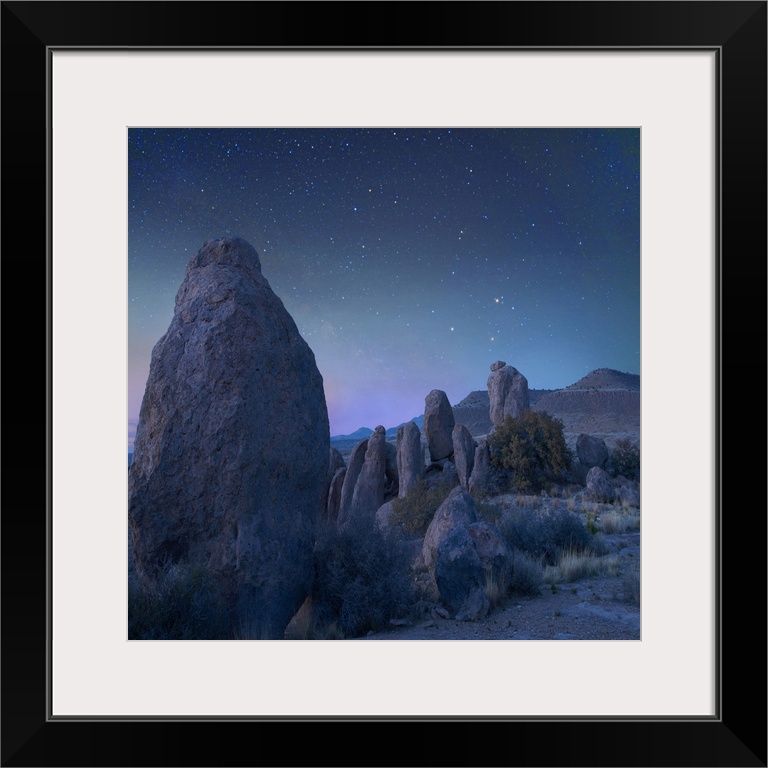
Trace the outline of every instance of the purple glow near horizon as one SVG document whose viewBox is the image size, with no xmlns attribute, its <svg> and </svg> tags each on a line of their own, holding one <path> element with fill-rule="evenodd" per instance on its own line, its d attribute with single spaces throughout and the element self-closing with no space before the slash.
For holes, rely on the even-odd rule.
<svg viewBox="0 0 768 768">
<path fill-rule="evenodd" d="M 332 434 L 348 434 L 360 427 L 395 426 L 422 413 L 426 394 L 442 388 L 454 405 L 473 390 L 485 389 L 490 364 L 500 358 L 520 369 L 533 389 L 563 388 L 600 366 L 640 373 L 640 292 L 639 131 L 635 129 L 135 129 L 129 130 L 129 422 L 138 418 L 152 348 L 168 327 L 187 262 L 206 240 L 229 234 L 244 237 L 259 251 L 263 273 L 313 350 L 325 385 Z"/>
</svg>

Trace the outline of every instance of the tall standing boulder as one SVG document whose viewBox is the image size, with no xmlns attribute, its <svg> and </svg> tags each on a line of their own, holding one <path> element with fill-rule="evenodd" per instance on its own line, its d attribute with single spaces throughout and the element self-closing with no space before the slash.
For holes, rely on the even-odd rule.
<svg viewBox="0 0 768 768">
<path fill-rule="evenodd" d="M 352 500 L 356 484 L 364 463 L 368 445 L 368 438 L 357 443 L 352 450 L 343 482 L 337 517 L 340 525 L 348 518 L 351 508 Z"/>
<path fill-rule="evenodd" d="M 446 393 L 440 390 L 433 390 L 425 397 L 424 429 L 431 461 L 433 462 L 450 457 L 453 452 L 452 432 L 455 425 L 453 411 Z"/>
<path fill-rule="evenodd" d="M 490 461 L 490 453 L 486 438 L 482 439 L 475 449 L 474 460 L 472 469 L 468 484 L 468 489 L 474 496 L 481 496 L 489 492 L 490 488 L 492 473 Z"/>
<path fill-rule="evenodd" d="M 465 488 L 469 488 L 469 481 L 474 465 L 475 452 L 477 444 L 470 433 L 466 426 L 462 424 L 455 424 L 452 434 L 452 439 L 454 454 L 454 463 L 456 467 L 460 484 Z"/>
<path fill-rule="evenodd" d="M 251 245 L 239 238 L 224 238 L 207 242 L 190 261 L 176 297 L 174 314 L 167 332 L 154 347 L 136 434 L 133 460 L 129 474 L 129 519 L 137 576 L 151 583 L 167 562 L 206 570 L 217 579 L 233 612 L 234 626 L 247 626 L 260 637 L 281 639 L 286 626 L 307 595 L 311 584 L 314 526 L 324 509 L 330 458 L 329 425 L 322 379 L 312 351 L 300 335 L 295 323 L 261 272 L 260 258 Z"/>
<path fill-rule="evenodd" d="M 405 497 L 414 490 L 424 471 L 424 466 L 421 442 L 421 434 L 417 425 L 411 421 L 399 427 L 397 431 L 396 446 L 399 483 L 399 497 Z"/>
<path fill-rule="evenodd" d="M 491 373 L 487 381 L 487 385 L 490 403 L 490 416 L 494 426 L 500 426 L 508 415 L 514 418 L 519 418 L 530 406 L 528 383 L 526 378 L 516 368 L 501 361 L 497 361 L 491 365 Z"/>
</svg>

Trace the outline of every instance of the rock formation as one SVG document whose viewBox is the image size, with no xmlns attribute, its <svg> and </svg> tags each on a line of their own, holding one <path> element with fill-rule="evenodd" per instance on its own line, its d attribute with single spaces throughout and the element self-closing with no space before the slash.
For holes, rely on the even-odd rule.
<svg viewBox="0 0 768 768">
<path fill-rule="evenodd" d="M 386 499 L 396 494 L 398 485 L 395 447 L 386 442 L 385 428 L 379 424 L 367 440 L 362 462 L 360 464 L 361 444 L 357 445 L 353 451 L 342 491 L 342 504 L 338 517 L 338 523 L 342 526 L 346 525 L 354 518 L 369 518 L 372 522 L 376 512 Z M 359 470 L 352 486 L 350 474 L 359 464 Z"/>
<path fill-rule="evenodd" d="M 399 497 L 404 497 L 413 491 L 424 470 L 420 431 L 417 425 L 411 421 L 399 427 L 397 431 L 396 448 L 398 474 L 399 478 Z"/>
<path fill-rule="evenodd" d="M 477 446 L 475 452 L 472 471 L 469 479 L 468 486 L 469 491 L 474 495 L 478 494 L 481 495 L 488 492 L 490 487 L 491 474 L 490 453 L 486 440 L 481 440 Z"/>
<path fill-rule="evenodd" d="M 586 486 L 585 497 L 594 502 L 607 503 L 613 502 L 615 498 L 615 493 L 613 484 L 609 475 L 602 468 L 595 466 L 590 469 L 586 478 Z"/>
<path fill-rule="evenodd" d="M 502 361 L 497 361 L 491 365 L 491 373 L 487 381 L 490 404 L 490 418 L 495 426 L 501 425 L 507 415 L 517 419 L 530 405 L 527 379 L 515 368 Z"/>
<path fill-rule="evenodd" d="M 595 466 L 604 467 L 608 459 L 609 455 L 608 449 L 604 440 L 583 433 L 577 438 L 576 445 L 576 453 L 579 460 L 583 466 L 589 469 Z"/>
<path fill-rule="evenodd" d="M 334 474 L 329 486 L 326 511 L 326 521 L 330 523 L 337 521 L 341 503 L 341 498 L 345 476 L 347 471 L 346 467 L 340 467 Z"/>
<path fill-rule="evenodd" d="M 349 514 L 352 502 L 355 486 L 365 460 L 365 456 L 368 446 L 368 437 L 355 445 L 350 456 L 349 461 L 343 483 L 338 513 L 338 519 L 340 523 L 347 519 Z"/>
<path fill-rule="evenodd" d="M 324 510 L 330 458 L 328 418 L 322 380 L 312 351 L 300 335 L 293 320 L 261 272 L 260 260 L 254 248 L 239 237 L 208 241 L 189 262 L 168 331 L 155 346 L 137 428 L 133 460 L 129 474 L 129 518 L 137 576 L 150 582 L 167 562 L 206 569 L 218 580 L 233 608 L 234 625 L 248 626 L 262 638 L 282 638 L 286 626 L 307 595 L 311 581 L 315 523 Z"/>
<path fill-rule="evenodd" d="M 453 451 L 452 433 L 455 423 L 452 409 L 446 393 L 440 390 L 433 390 L 425 397 L 424 429 L 431 461 L 437 461 L 450 457 Z"/>
<path fill-rule="evenodd" d="M 477 444 L 467 428 L 461 424 L 456 424 L 452 432 L 452 438 L 454 457 L 454 462 L 457 471 L 460 484 L 465 488 L 469 488 L 469 481 L 474 465 L 475 452 Z"/>
<path fill-rule="evenodd" d="M 464 488 L 458 486 L 453 489 L 445 500 L 436 511 L 424 537 L 423 548 L 424 562 L 434 579 L 434 572 L 437 550 L 443 539 L 456 527 L 468 525 L 477 521 L 477 515 L 475 505 L 472 499 Z"/>
</svg>

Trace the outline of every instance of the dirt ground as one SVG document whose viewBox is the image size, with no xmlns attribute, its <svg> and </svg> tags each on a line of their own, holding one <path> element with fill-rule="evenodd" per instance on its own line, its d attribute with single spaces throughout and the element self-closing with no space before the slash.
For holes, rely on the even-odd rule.
<svg viewBox="0 0 768 768">
<path fill-rule="evenodd" d="M 545 583 L 538 597 L 510 597 L 499 605 L 484 620 L 464 622 L 443 618 L 434 610 L 406 626 L 394 626 L 384 631 L 370 634 L 362 640 L 641 640 L 641 613 L 639 601 L 640 532 L 604 535 L 607 552 L 618 559 L 618 570 L 610 576 L 597 576 L 570 582 Z"/>
</svg>

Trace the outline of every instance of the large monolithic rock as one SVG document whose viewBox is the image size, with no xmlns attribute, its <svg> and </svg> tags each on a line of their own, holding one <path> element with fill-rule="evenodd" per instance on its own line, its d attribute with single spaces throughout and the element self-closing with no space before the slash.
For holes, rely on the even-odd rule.
<svg viewBox="0 0 768 768">
<path fill-rule="evenodd" d="M 490 414 L 491 420 L 495 426 L 501 425 L 507 415 L 518 419 L 530 405 L 527 379 L 515 368 L 502 361 L 497 361 L 491 365 L 491 373 L 487 381 L 487 385 L 490 403 Z"/>
<path fill-rule="evenodd" d="M 217 578 L 231 606 L 235 628 L 247 627 L 258 637 L 281 639 L 286 626 L 307 595 L 311 581 L 315 523 L 324 512 L 330 459 L 329 426 L 323 384 L 313 353 L 299 333 L 295 323 L 261 272 L 260 259 L 252 246 L 238 237 L 208 241 L 189 262 L 167 333 L 155 344 L 137 429 L 133 461 L 129 473 L 129 518 L 137 575 L 150 582 L 167 561 L 206 570 Z"/>
<path fill-rule="evenodd" d="M 399 427 L 397 431 L 396 447 L 399 482 L 399 497 L 404 497 L 414 490 L 424 471 L 424 465 L 421 441 L 421 434 L 417 425 L 411 421 Z"/>
<path fill-rule="evenodd" d="M 424 429 L 431 461 L 438 461 L 451 456 L 453 452 L 452 432 L 455 424 L 452 408 L 445 392 L 438 390 L 433 390 L 425 397 Z"/>
</svg>

